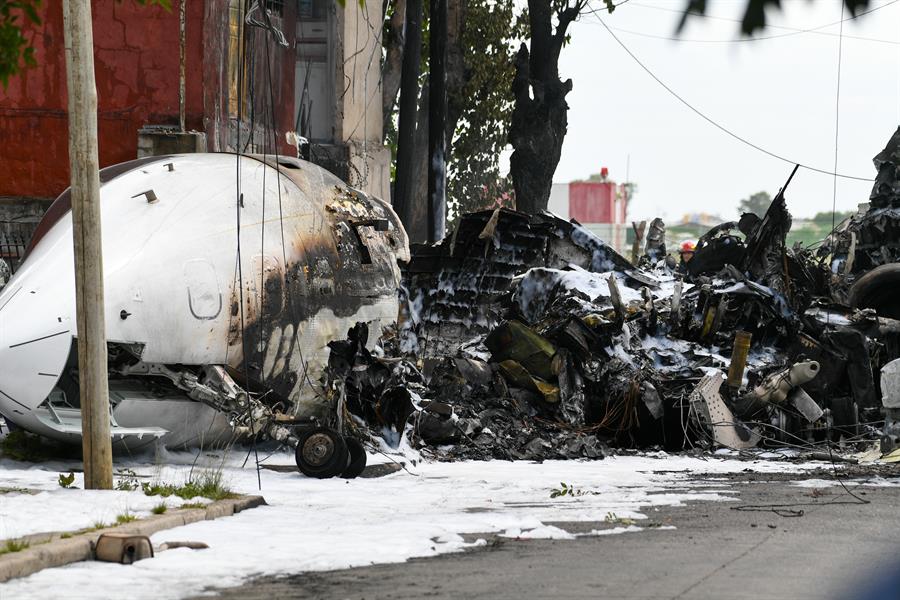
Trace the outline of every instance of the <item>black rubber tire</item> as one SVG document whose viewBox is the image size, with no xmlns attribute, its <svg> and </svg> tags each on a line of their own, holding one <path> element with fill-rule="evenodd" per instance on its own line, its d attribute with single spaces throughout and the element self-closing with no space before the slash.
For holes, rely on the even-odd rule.
<svg viewBox="0 0 900 600">
<path fill-rule="evenodd" d="M 851 287 L 849 291 L 849 304 L 855 308 L 874 308 L 879 316 L 891 318 L 900 318 L 900 299 L 896 292 L 900 283 L 900 264 L 895 263 L 878 266 L 858 279 Z"/>
<path fill-rule="evenodd" d="M 364 471 L 367 461 L 367 455 L 364 447 L 360 441 L 351 437 L 344 438 L 349 454 L 349 462 L 345 470 L 341 473 L 341 477 L 347 479 L 352 479 L 358 477 Z"/>
<path fill-rule="evenodd" d="M 321 427 L 317 427 L 305 431 L 299 435 L 295 458 L 299 471 L 309 477 L 324 479 L 338 476 L 347 468 L 349 457 L 347 446 L 343 438 L 331 429 Z"/>
</svg>

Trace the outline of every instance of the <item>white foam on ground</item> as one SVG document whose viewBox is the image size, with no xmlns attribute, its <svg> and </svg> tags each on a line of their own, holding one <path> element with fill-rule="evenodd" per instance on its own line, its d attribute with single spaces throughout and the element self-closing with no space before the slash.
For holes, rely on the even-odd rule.
<svg viewBox="0 0 900 600">
<path fill-rule="evenodd" d="M 652 455 L 611 457 L 601 461 L 489 462 L 422 463 L 382 478 L 313 480 L 294 472 L 261 471 L 262 492 L 269 505 L 217 520 L 202 522 L 158 533 L 151 538 L 155 545 L 168 541 L 201 541 L 211 546 L 204 550 L 175 549 L 129 566 L 95 562 L 78 563 L 0 585 L 1 598 L 95 598 L 102 597 L 155 598 L 185 598 L 211 588 L 236 586 L 255 576 L 287 574 L 395 562 L 461 550 L 484 544 L 483 540 L 467 545 L 461 534 L 504 533 L 518 537 L 568 538 L 572 535 L 546 522 L 603 522 L 611 512 L 621 519 L 646 520 L 643 509 L 687 502 L 730 500 L 727 481 L 718 490 L 706 483 L 696 487 L 689 479 L 692 473 L 719 474 L 753 470 L 761 473 L 802 471 L 816 464 L 685 457 L 656 453 Z M 48 490 L 42 497 L 0 496 L 1 525 L 8 531 L 78 528 L 87 520 L 118 513 L 127 503 L 134 511 L 159 502 L 138 492 L 94 492 L 59 489 L 56 480 L 65 464 L 42 470 L 8 462 L 0 464 L 0 475 L 7 484 Z M 184 481 L 191 467 L 192 457 L 169 454 L 166 460 L 187 463 L 162 466 L 135 462 L 127 465 L 140 475 L 172 482 Z M 229 457 L 222 473 L 234 491 L 258 494 L 256 469 L 239 467 L 244 455 Z M 550 499 L 550 492 L 563 481 L 584 494 Z M 640 526 L 596 530 L 596 536 L 639 531 Z M 268 463 L 293 464 L 291 454 L 274 455 Z"/>
</svg>

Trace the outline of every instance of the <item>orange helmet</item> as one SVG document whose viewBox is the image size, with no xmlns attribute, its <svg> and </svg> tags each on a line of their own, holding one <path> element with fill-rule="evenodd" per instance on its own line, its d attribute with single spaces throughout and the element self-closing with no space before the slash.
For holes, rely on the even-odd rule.
<svg viewBox="0 0 900 600">
<path fill-rule="evenodd" d="M 680 248 L 681 253 L 689 252 L 693 253 L 696 248 L 696 243 L 691 240 L 686 240 L 681 243 Z"/>
</svg>

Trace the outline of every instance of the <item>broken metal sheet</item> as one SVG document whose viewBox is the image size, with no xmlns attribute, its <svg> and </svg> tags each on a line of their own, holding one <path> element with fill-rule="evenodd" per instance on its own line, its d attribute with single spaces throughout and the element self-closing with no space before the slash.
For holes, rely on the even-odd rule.
<svg viewBox="0 0 900 600">
<path fill-rule="evenodd" d="M 664 223 L 651 223 L 647 254 L 636 268 L 573 223 L 499 210 L 463 216 L 455 236 L 438 246 L 417 247 L 404 279 L 411 318 L 404 326 L 414 349 L 408 358 L 440 361 L 420 390 L 423 397 L 450 405 L 464 435 L 451 448 L 431 448 L 439 457 L 550 458 L 590 437 L 615 446 L 683 448 L 712 443 L 736 448 L 858 439 L 860 432 L 873 435 L 878 398 L 878 369 L 900 355 L 900 323 L 874 310 L 846 306 L 847 290 L 859 277 L 831 267 L 829 251 L 842 266 L 848 247 L 853 270 L 868 268 L 862 255 L 880 253 L 881 262 L 900 260 L 900 219 L 895 232 L 879 216 L 865 211 L 874 227 L 850 229 L 845 247 L 838 231 L 825 255 L 785 242 L 792 221 L 784 195 L 785 184 L 762 219 L 746 213 L 738 222 L 723 223 L 702 236 L 692 260 L 675 269 L 659 252 Z M 510 356 L 509 322 L 516 322 L 543 342 Z M 465 364 L 443 359 L 483 360 L 483 376 L 464 376 Z M 723 373 L 733 367 L 733 384 L 722 390 Z M 737 331 L 743 332 L 744 346 L 735 350 Z"/>
<path fill-rule="evenodd" d="M 900 208 L 900 127 L 896 130 L 885 147 L 873 160 L 877 173 L 869 201 L 873 208 Z"/>
<path fill-rule="evenodd" d="M 484 340 L 484 344 L 492 353 L 492 359 L 502 365 L 504 360 L 511 359 L 535 376 L 546 380 L 555 376 L 553 365 L 553 361 L 556 351 L 552 344 L 530 328 L 515 320 L 511 320 L 503 323 L 494 329 Z"/>
<path fill-rule="evenodd" d="M 824 414 L 823 409 L 816 404 L 812 397 L 801 388 L 796 388 L 788 398 L 788 402 L 802 414 L 809 423 L 814 423 L 820 419 Z"/>
<path fill-rule="evenodd" d="M 485 335 L 503 319 L 504 301 L 516 278 L 531 268 L 567 269 L 573 266 L 592 271 L 630 269 L 630 263 L 594 235 L 578 224 L 565 221 L 551 214 L 527 215 L 506 209 L 463 214 L 454 233 L 438 245 L 415 245 L 411 261 L 404 268 L 404 285 L 410 317 L 404 325 L 409 345 L 428 357 L 452 355 L 456 347 L 478 335 Z"/>
<path fill-rule="evenodd" d="M 690 402 L 695 416 L 700 421 L 700 425 L 710 431 L 713 439 L 716 444 L 727 448 L 740 449 L 752 448 L 758 444 L 761 438 L 758 433 L 748 428 L 736 420 L 719 393 L 724 377 L 720 371 L 705 376 L 690 395 Z"/>
</svg>

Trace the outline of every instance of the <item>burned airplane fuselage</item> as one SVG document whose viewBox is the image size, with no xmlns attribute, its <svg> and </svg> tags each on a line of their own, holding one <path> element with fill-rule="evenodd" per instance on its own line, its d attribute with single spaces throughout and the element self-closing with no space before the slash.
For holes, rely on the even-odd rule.
<svg viewBox="0 0 900 600">
<path fill-rule="evenodd" d="M 357 321 L 378 327 L 397 319 L 398 259 L 408 260 L 408 239 L 395 214 L 387 203 L 352 189 L 322 168 L 296 159 L 226 154 L 192 154 L 141 159 L 101 171 L 101 191 L 106 319 L 114 440 L 124 440 L 131 448 L 161 436 L 168 445 L 187 445 L 231 434 L 247 397 L 255 398 L 257 414 L 295 416 L 324 412 L 327 403 L 320 379 L 329 340 L 342 338 Z M 0 413 L 18 426 L 59 440 L 78 441 L 80 436 L 72 228 L 69 190 L 58 197 L 37 229 L 29 253 L 17 273 L 0 292 Z M 250 415 L 242 423 L 252 432 L 262 428 Z"/>
</svg>

